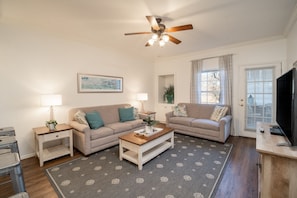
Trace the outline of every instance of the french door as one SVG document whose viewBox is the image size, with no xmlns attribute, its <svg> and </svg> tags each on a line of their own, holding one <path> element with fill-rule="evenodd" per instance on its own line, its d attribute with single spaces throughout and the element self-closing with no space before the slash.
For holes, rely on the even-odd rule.
<svg viewBox="0 0 297 198">
<path fill-rule="evenodd" d="M 239 127 L 239 135 L 247 137 L 256 137 L 256 123 L 260 121 L 261 122 L 266 122 L 270 123 L 275 122 L 276 86 L 276 78 L 280 75 L 281 65 L 280 63 L 269 64 L 252 66 L 242 66 L 240 69 L 240 99 L 239 106 L 240 110 Z"/>
</svg>

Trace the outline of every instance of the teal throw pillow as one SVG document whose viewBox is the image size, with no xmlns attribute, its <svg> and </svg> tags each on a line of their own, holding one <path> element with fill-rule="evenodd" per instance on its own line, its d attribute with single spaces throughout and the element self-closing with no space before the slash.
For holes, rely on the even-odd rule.
<svg viewBox="0 0 297 198">
<path fill-rule="evenodd" d="M 95 111 L 94 112 L 90 112 L 86 113 L 86 118 L 89 125 L 91 129 L 97 129 L 105 125 L 104 124 L 104 123 L 99 113 Z"/>
<path fill-rule="evenodd" d="M 128 121 L 135 120 L 134 113 L 134 107 L 129 107 L 131 108 L 119 108 L 119 113 L 120 121 L 123 122 Z"/>
</svg>

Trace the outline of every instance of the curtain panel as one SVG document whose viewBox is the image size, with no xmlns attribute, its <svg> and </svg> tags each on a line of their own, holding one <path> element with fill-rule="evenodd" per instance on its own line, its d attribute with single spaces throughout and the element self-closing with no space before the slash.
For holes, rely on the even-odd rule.
<svg viewBox="0 0 297 198">
<path fill-rule="evenodd" d="M 200 60 L 193 60 L 192 63 L 192 70 L 191 83 L 190 98 L 190 102 L 193 103 L 201 103 L 201 93 L 200 95 L 201 90 L 201 86 L 199 86 L 199 82 L 201 81 L 201 74 L 203 65 L 203 61 L 202 59 Z"/>
<path fill-rule="evenodd" d="M 221 91 L 220 98 L 220 103 L 223 104 L 232 106 L 232 86 L 233 74 L 232 76 L 233 66 L 232 55 L 225 55 L 219 57 L 219 62 L 220 80 Z"/>
</svg>

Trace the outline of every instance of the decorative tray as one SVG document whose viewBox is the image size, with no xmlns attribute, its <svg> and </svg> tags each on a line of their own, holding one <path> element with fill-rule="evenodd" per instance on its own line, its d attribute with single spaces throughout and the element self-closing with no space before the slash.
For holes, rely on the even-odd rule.
<svg viewBox="0 0 297 198">
<path fill-rule="evenodd" d="M 146 132 L 145 129 L 140 129 L 133 132 L 138 135 L 142 135 L 146 137 L 149 137 L 163 130 L 164 129 L 160 128 L 153 127 L 153 132 Z"/>
</svg>

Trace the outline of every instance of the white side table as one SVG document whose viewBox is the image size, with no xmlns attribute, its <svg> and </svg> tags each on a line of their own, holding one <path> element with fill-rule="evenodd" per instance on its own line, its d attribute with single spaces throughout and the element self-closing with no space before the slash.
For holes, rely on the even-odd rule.
<svg viewBox="0 0 297 198">
<path fill-rule="evenodd" d="M 39 158 L 40 163 L 40 167 L 42 167 L 45 161 L 47 161 L 59 157 L 70 154 L 71 158 L 73 155 L 73 140 L 72 129 L 69 125 L 65 124 L 59 124 L 56 126 L 56 130 L 52 131 L 51 131 L 46 127 L 41 127 L 33 128 L 33 131 L 35 135 L 35 146 L 36 154 Z M 43 144 L 50 141 L 59 140 L 63 140 L 62 144 L 50 147 L 45 148 Z M 69 139 L 69 145 L 68 143 L 67 139 L 68 141 Z"/>
</svg>

